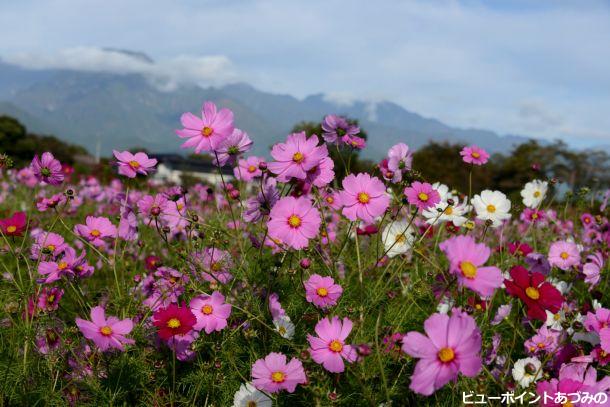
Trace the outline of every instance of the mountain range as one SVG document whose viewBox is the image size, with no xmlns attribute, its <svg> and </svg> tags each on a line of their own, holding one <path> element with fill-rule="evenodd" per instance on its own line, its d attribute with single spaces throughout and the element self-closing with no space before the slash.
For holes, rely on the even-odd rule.
<svg viewBox="0 0 610 407">
<path fill-rule="evenodd" d="M 523 136 L 499 135 L 490 130 L 452 127 L 432 118 L 423 117 L 389 101 L 374 102 L 356 101 L 349 103 L 336 103 L 323 94 L 314 94 L 303 99 L 261 91 L 243 82 L 215 87 L 203 87 L 193 84 L 183 84 L 167 90 L 143 74 L 133 73 L 126 74 L 58 69 L 28 69 L 0 61 L 0 114 L 6 114 L 19 118 L 32 132 L 51 134 L 70 142 L 81 145 L 93 153 L 99 151 L 103 155 L 109 155 L 113 149 L 144 148 L 151 152 L 163 153 L 178 152 L 181 141 L 173 131 L 180 126 L 180 115 L 187 110 L 199 115 L 202 102 L 208 100 L 234 111 L 236 126 L 248 132 L 254 142 L 254 154 L 267 155 L 272 144 L 285 138 L 295 124 L 302 121 L 319 121 L 327 114 L 341 114 L 357 119 L 370 136 L 363 156 L 379 160 L 396 142 L 403 142 L 416 149 L 432 140 L 476 144 L 492 152 L 504 152 L 529 139 Z M 148 63 L 155 63 L 138 53 L 126 53 L 136 58 L 145 58 Z"/>
</svg>

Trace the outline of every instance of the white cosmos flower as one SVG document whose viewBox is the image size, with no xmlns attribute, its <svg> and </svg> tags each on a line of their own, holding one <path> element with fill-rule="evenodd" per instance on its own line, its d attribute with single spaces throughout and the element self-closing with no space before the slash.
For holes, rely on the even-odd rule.
<svg viewBox="0 0 610 407">
<path fill-rule="evenodd" d="M 545 325 L 551 329 L 559 331 L 563 331 L 562 323 L 566 321 L 564 309 L 560 309 L 557 313 L 553 314 L 553 313 L 547 310 L 545 311 L 547 316 L 546 320 Z"/>
<path fill-rule="evenodd" d="M 382 234 L 382 238 L 387 256 L 391 258 L 397 255 L 404 254 L 411 248 L 415 238 L 415 232 L 412 226 L 405 220 L 400 221 L 395 221 L 386 226 Z"/>
<path fill-rule="evenodd" d="M 545 197 L 548 189 L 548 182 L 544 181 L 537 180 L 533 180 L 533 181 L 526 183 L 523 190 L 520 193 L 523 199 L 523 203 L 526 207 L 533 208 L 537 208 Z"/>
<path fill-rule="evenodd" d="M 235 393 L 234 398 L 233 407 L 272 407 L 272 400 L 266 395 L 262 392 L 258 390 L 250 383 L 244 383 L 246 384 L 241 384 L 240 389 Z"/>
<path fill-rule="evenodd" d="M 283 315 L 273 320 L 273 322 L 277 332 L 284 338 L 289 340 L 293 338 L 295 331 L 295 326 L 291 321 L 290 317 L 286 315 Z"/>
<path fill-rule="evenodd" d="M 514 364 L 512 371 L 513 378 L 520 386 L 525 388 L 529 386 L 532 382 L 539 380 L 542 376 L 541 362 L 538 358 L 534 357 L 530 357 L 518 360 Z"/>
<path fill-rule="evenodd" d="M 477 218 L 484 221 L 488 220 L 492 221 L 492 227 L 499 227 L 504 220 L 510 219 L 511 202 L 507 198 L 505 194 L 499 191 L 483 190 L 480 195 L 475 195 L 472 200 L 473 205 L 477 214 Z"/>
<path fill-rule="evenodd" d="M 460 203 L 459 197 L 453 194 L 446 185 L 436 182 L 432 187 L 439 192 L 441 198 L 440 202 L 433 206 L 428 208 L 421 213 L 426 219 L 427 223 L 433 225 L 440 222 L 446 222 L 450 221 L 457 226 L 460 226 L 466 222 L 467 219 L 464 215 L 471 209 L 466 200 L 462 203 Z M 453 200 L 453 205 L 448 204 L 449 199 Z"/>
</svg>

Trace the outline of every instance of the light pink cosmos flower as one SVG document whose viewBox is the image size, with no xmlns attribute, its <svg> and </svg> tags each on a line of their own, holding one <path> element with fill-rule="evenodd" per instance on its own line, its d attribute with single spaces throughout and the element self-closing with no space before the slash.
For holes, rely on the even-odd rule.
<svg viewBox="0 0 610 407">
<path fill-rule="evenodd" d="M 400 173 L 400 174 L 411 169 L 413 157 L 412 156 L 412 152 L 406 144 L 402 143 L 398 143 L 390 148 L 388 152 L 387 168 L 395 174 Z"/>
<path fill-rule="evenodd" d="M 548 260 L 551 266 L 555 266 L 564 271 L 580 263 L 580 251 L 575 243 L 567 241 L 556 241 L 549 247 Z"/>
<path fill-rule="evenodd" d="M 488 266 L 482 267 L 489 258 L 491 253 L 490 249 L 484 243 L 476 243 L 472 236 L 461 235 L 447 239 L 439 245 L 440 249 L 444 252 L 450 263 L 450 272 L 456 275 L 458 279 L 458 283 L 474 291 L 483 297 L 488 297 L 492 295 L 495 289 L 501 286 L 504 279 L 500 269 L 494 266 Z"/>
<path fill-rule="evenodd" d="M 120 151 L 113 150 L 113 154 L 118 161 L 117 163 L 118 167 L 118 173 L 129 178 L 135 178 L 137 174 L 148 175 L 148 171 L 153 170 L 158 161 L 153 158 L 149 158 L 148 155 L 143 152 L 138 152 L 133 154 L 128 151 L 118 152 Z"/>
<path fill-rule="evenodd" d="M 415 180 L 409 187 L 405 188 L 404 193 L 408 200 L 409 204 L 416 206 L 420 211 L 434 206 L 441 201 L 439 191 L 434 189 L 432 185 L 428 183 L 422 183 Z"/>
<path fill-rule="evenodd" d="M 42 183 L 52 185 L 59 185 L 63 182 L 65 175 L 62 169 L 61 163 L 56 159 L 54 157 L 52 153 L 48 152 L 44 152 L 40 158 L 37 154 L 32 161 L 30 166 L 36 178 Z"/>
<path fill-rule="evenodd" d="M 277 143 L 272 148 L 271 155 L 275 161 L 268 163 L 268 167 L 269 171 L 277 175 L 278 180 L 282 182 L 287 182 L 293 178 L 304 180 L 307 176 L 307 172 L 319 165 L 322 159 L 328 156 L 328 151 L 326 145 L 318 146 L 319 139 L 315 134 L 308 138 L 304 132 L 289 134 L 285 143 Z"/>
<path fill-rule="evenodd" d="M 279 301 L 279 295 L 276 293 L 271 293 L 269 296 L 269 309 L 272 316 L 272 319 L 275 320 L 282 317 L 286 315 L 286 313 L 281 304 Z"/>
<path fill-rule="evenodd" d="M 223 166 L 228 163 L 233 164 L 238 156 L 250 150 L 253 144 L 253 142 L 245 132 L 239 129 L 235 128 L 230 136 L 221 141 L 213 153 L 215 153 L 213 163 L 216 165 Z"/>
<path fill-rule="evenodd" d="M 260 163 L 265 161 L 263 157 L 251 156 L 245 159 L 241 159 L 238 161 L 238 165 L 234 170 L 234 174 L 236 179 L 247 182 L 257 177 L 262 176 L 262 172 L 259 167 Z"/>
<path fill-rule="evenodd" d="M 307 172 L 306 183 L 313 185 L 319 188 L 325 187 L 333 181 L 335 177 L 334 166 L 333 160 L 329 157 L 325 157 L 320 160 L 319 164 Z"/>
<path fill-rule="evenodd" d="M 600 279 L 601 271 L 604 266 L 604 261 L 602 253 L 598 251 L 588 256 L 587 257 L 587 262 L 583 265 L 583 269 L 582 271 L 585 276 L 585 283 L 589 284 L 589 290 L 591 290 L 599 283 Z"/>
<path fill-rule="evenodd" d="M 134 340 L 124 337 L 132 331 L 133 327 L 133 323 L 131 319 L 126 319 L 120 320 L 113 316 L 106 318 L 104 308 L 97 306 L 91 309 L 91 321 L 76 318 L 76 324 L 85 337 L 91 340 L 99 347 L 101 351 L 106 351 L 113 348 L 123 351 L 125 344 L 135 344 Z"/>
<path fill-rule="evenodd" d="M 103 239 L 108 237 L 115 238 L 117 234 L 117 228 L 112 224 L 108 218 L 104 217 L 99 217 L 87 216 L 86 220 L 86 224 L 77 224 L 74 228 L 75 233 L 83 238 L 95 246 L 101 246 L 105 244 Z"/>
<path fill-rule="evenodd" d="M 328 372 L 337 373 L 343 372 L 345 368 L 343 359 L 350 363 L 356 361 L 358 357 L 356 349 L 350 345 L 346 344 L 345 341 L 352 329 L 353 323 L 347 318 L 343 318 L 342 322 L 338 317 L 333 317 L 332 320 L 325 318 L 321 320 L 316 324 L 315 331 L 318 336 L 307 335 L 307 339 L 310 345 L 309 351 L 314 361 L 322 365 Z"/>
<path fill-rule="evenodd" d="M 305 384 L 307 380 L 304 369 L 300 360 L 293 358 L 287 364 L 287 359 L 284 354 L 272 352 L 263 359 L 258 359 L 252 366 L 253 385 L 260 390 L 271 393 L 276 393 L 282 390 L 286 390 L 290 393 L 294 392 L 298 384 Z"/>
<path fill-rule="evenodd" d="M 337 301 L 342 294 L 343 290 L 341 286 L 334 283 L 333 277 L 323 277 L 317 274 L 313 274 L 308 280 L 303 283 L 306 291 L 306 300 L 311 303 L 320 308 L 327 308 L 336 305 Z"/>
<path fill-rule="evenodd" d="M 231 305 L 226 303 L 225 302 L 225 298 L 219 291 L 214 291 L 211 296 L 205 295 L 201 295 L 194 298 L 190 301 L 189 305 L 198 322 L 192 328 L 199 331 L 203 329 L 208 335 L 214 331 L 220 331 L 227 326 L 227 319 L 231 313 Z"/>
<path fill-rule="evenodd" d="M 343 206 L 342 214 L 352 221 L 361 220 L 368 223 L 373 222 L 375 217 L 382 215 L 387 209 L 390 202 L 390 198 L 386 192 L 386 188 L 382 181 L 365 173 L 360 173 L 356 175 L 351 174 L 344 178 L 342 182 L 343 190 L 340 195 Z"/>
<path fill-rule="evenodd" d="M 460 153 L 464 162 L 470 164 L 477 165 L 479 166 L 485 164 L 488 160 L 490 156 L 485 150 L 475 145 L 467 146 L 462 149 Z"/>
<path fill-rule="evenodd" d="M 319 211 L 313 207 L 311 201 L 305 197 L 301 197 L 297 198 L 289 196 L 281 199 L 272 207 L 270 214 L 270 219 L 267 223 L 269 238 L 276 239 L 290 247 L 296 249 L 301 249 L 307 247 L 310 240 L 317 236 L 321 222 Z"/>
<path fill-rule="evenodd" d="M 430 316 L 424 323 L 424 328 L 426 335 L 413 331 L 406 334 L 402 341 L 402 350 L 411 356 L 420 359 L 417 364 L 411 380 L 410 389 L 417 393 L 428 396 L 432 394 L 450 381 L 456 379 L 459 372 L 468 377 L 475 377 L 480 372 L 482 364 L 480 355 L 481 347 L 481 334 L 474 319 L 467 314 L 454 308 L 451 315 L 436 313 Z"/>
<path fill-rule="evenodd" d="M 215 150 L 225 138 L 229 137 L 233 132 L 234 128 L 233 121 L 233 113 L 231 110 L 224 108 L 219 111 L 214 103 L 208 101 L 203 104 L 202 111 L 202 119 L 189 112 L 185 113 L 181 116 L 181 122 L 184 128 L 180 130 L 176 130 L 176 134 L 181 138 L 189 139 L 180 146 L 183 148 L 194 148 L 197 155 L 202 151 L 210 152 Z"/>
</svg>

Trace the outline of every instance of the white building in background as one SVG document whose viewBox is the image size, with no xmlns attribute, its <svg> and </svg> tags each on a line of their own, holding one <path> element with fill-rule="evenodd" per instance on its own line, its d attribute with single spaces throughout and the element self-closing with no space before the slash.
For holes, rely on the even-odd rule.
<svg viewBox="0 0 610 407">
<path fill-rule="evenodd" d="M 215 185 L 221 183 L 222 180 L 217 167 L 210 162 L 188 158 L 177 154 L 151 154 L 150 157 L 158 159 L 158 164 L 153 178 L 156 181 L 181 185 L 183 181 L 184 176 L 198 179 L 205 183 Z M 232 181 L 234 178 L 231 166 L 226 166 L 222 168 L 222 172 L 225 182 Z"/>
</svg>

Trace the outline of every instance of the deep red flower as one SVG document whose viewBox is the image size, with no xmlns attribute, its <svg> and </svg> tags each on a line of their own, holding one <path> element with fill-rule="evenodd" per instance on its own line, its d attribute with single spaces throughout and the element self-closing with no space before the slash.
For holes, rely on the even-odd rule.
<svg viewBox="0 0 610 407">
<path fill-rule="evenodd" d="M 196 317 L 189 308 L 183 302 L 182 306 L 171 304 L 165 308 L 161 308 L 153 314 L 153 323 L 158 329 L 159 337 L 164 340 L 168 340 L 177 335 L 183 335 L 191 331 L 196 322 Z"/>
<path fill-rule="evenodd" d="M 559 291 L 551 284 L 545 281 L 544 275 L 536 272 L 530 273 L 523 266 L 515 266 L 510 271 L 511 280 L 504 280 L 507 292 L 512 296 L 520 298 L 528 307 L 527 314 L 530 319 L 537 319 L 542 321 L 546 321 L 546 315 L 545 310 L 548 310 L 554 314 L 558 312 L 564 299 Z"/>
<path fill-rule="evenodd" d="M 514 255 L 518 257 L 524 257 L 533 252 L 533 250 L 528 244 L 518 241 L 516 241 L 512 243 L 509 243 L 508 247 L 511 254 Z"/>
<path fill-rule="evenodd" d="M 15 212 L 11 217 L 4 219 L 0 219 L 0 227 L 3 233 L 7 236 L 21 236 L 25 230 L 26 224 L 26 216 L 25 212 Z"/>
<path fill-rule="evenodd" d="M 150 271 L 154 271 L 160 266 L 161 266 L 162 262 L 161 258 L 151 255 L 145 258 L 145 268 Z"/>
<path fill-rule="evenodd" d="M 373 225 L 367 225 L 362 228 L 358 227 L 356 230 L 357 234 L 360 235 L 366 236 L 370 236 L 377 233 L 379 231 L 378 230 L 377 226 Z"/>
</svg>

